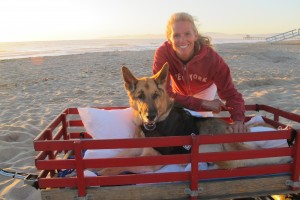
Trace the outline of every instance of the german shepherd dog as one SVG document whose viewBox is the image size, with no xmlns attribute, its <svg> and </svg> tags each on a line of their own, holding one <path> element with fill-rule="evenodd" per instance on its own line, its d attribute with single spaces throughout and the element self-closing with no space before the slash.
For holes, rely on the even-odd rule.
<svg viewBox="0 0 300 200">
<path fill-rule="evenodd" d="M 134 122 L 136 126 L 135 138 L 148 137 L 178 136 L 196 134 L 206 134 L 211 135 L 231 133 L 230 125 L 221 119 L 212 117 L 207 118 L 190 116 L 192 115 L 182 108 L 175 105 L 173 99 L 168 96 L 166 89 L 166 84 L 169 68 L 167 62 L 160 71 L 151 77 L 136 78 L 127 67 L 122 66 L 122 72 L 125 88 L 128 94 L 130 105 L 134 112 Z M 147 156 L 185 153 L 189 153 L 189 148 L 183 147 L 170 147 L 148 148 L 135 148 L 127 149 L 121 152 L 115 157 L 128 157 Z M 224 161 L 215 163 L 216 168 L 229 169 L 244 166 L 251 166 L 256 165 L 289 162 L 291 157 L 281 157 L 277 158 L 273 158 Z M 154 172 L 163 166 L 129 166 L 131 167 L 105 168 L 97 172 L 101 175 L 115 175 L 126 171 L 134 173 Z M 251 148 L 243 143 L 223 143 L 225 144 L 201 145 L 199 149 L 202 152 L 214 152 L 240 150 L 246 150 Z"/>
</svg>

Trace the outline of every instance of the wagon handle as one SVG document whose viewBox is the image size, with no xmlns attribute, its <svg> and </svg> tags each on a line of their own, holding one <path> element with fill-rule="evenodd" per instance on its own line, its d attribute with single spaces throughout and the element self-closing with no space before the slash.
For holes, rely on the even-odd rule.
<svg viewBox="0 0 300 200">
<path fill-rule="evenodd" d="M 38 182 L 38 175 L 36 174 L 23 173 L 17 172 L 9 171 L 2 169 L 0 169 L 0 173 L 1 175 L 13 178 L 19 179 L 23 179 L 25 184 L 29 185 L 35 188 L 35 189 L 39 189 Z"/>
</svg>

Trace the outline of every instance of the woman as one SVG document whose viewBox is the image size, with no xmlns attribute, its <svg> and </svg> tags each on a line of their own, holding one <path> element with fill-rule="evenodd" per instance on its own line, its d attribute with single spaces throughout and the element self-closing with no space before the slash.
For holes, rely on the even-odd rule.
<svg viewBox="0 0 300 200">
<path fill-rule="evenodd" d="M 167 84 L 167 89 L 169 94 L 176 102 L 189 109 L 197 111 L 203 110 L 212 111 L 216 113 L 220 112 L 222 109 L 226 109 L 230 112 L 233 123 L 232 128 L 234 132 L 246 132 L 247 130 L 243 122 L 245 117 L 244 114 L 245 110 L 244 101 L 241 94 L 237 91 L 233 83 L 228 65 L 224 61 L 212 48 L 209 39 L 200 35 L 197 30 L 193 17 L 187 13 L 175 13 L 170 17 L 166 30 L 166 34 L 168 41 L 164 42 L 155 52 L 153 68 L 153 73 L 158 72 L 165 63 L 168 62 L 170 69 L 169 83 L 171 79 L 171 85 Z M 226 102 L 225 104 L 218 99 L 214 99 L 217 91 L 220 98 Z"/>
</svg>

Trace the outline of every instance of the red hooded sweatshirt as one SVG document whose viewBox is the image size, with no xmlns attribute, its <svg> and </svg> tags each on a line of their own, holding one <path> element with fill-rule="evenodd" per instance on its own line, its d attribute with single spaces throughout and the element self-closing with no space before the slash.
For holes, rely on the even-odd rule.
<svg viewBox="0 0 300 200">
<path fill-rule="evenodd" d="M 226 106 L 234 108 L 230 112 L 232 120 L 237 121 L 243 121 L 245 117 L 244 118 L 245 109 L 243 97 L 236 89 L 232 81 L 229 67 L 219 55 L 210 47 L 202 45 L 200 51 L 198 51 L 188 63 L 184 64 L 178 57 L 169 42 L 166 42 L 156 50 L 154 58 L 153 71 L 154 74 L 158 72 L 167 61 L 169 65 L 169 75 L 168 83 L 171 77 L 171 85 L 167 84 L 167 89 L 170 96 L 177 102 L 189 109 L 199 111 L 203 111 L 202 104 L 202 100 L 192 96 L 208 88 L 214 83 L 217 87 L 217 92 L 220 98 L 226 102 Z"/>
</svg>

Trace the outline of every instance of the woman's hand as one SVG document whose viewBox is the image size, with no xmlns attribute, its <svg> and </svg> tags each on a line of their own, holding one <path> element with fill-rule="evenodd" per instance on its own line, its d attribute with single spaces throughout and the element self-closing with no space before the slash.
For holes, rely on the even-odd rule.
<svg viewBox="0 0 300 200">
<path fill-rule="evenodd" d="M 234 133 L 242 133 L 249 132 L 249 130 L 245 124 L 241 121 L 235 121 L 231 126 L 230 128 L 233 130 L 230 130 Z"/>
<path fill-rule="evenodd" d="M 206 100 L 202 100 L 202 108 L 206 110 L 211 111 L 214 113 L 218 113 L 224 109 L 226 110 L 230 110 L 230 108 L 226 107 L 226 106 L 222 101 L 218 99 L 215 99 L 211 101 Z M 235 133 L 242 133 L 249 132 L 249 129 L 244 125 L 243 121 L 235 121 L 230 127 L 230 132 Z"/>
<path fill-rule="evenodd" d="M 202 100 L 202 102 L 201 107 L 206 110 L 208 111 L 212 111 L 214 113 L 219 113 L 223 108 L 226 109 L 226 107 L 224 103 L 220 100 L 219 99 L 215 99 L 211 101 L 206 100 Z"/>
</svg>

